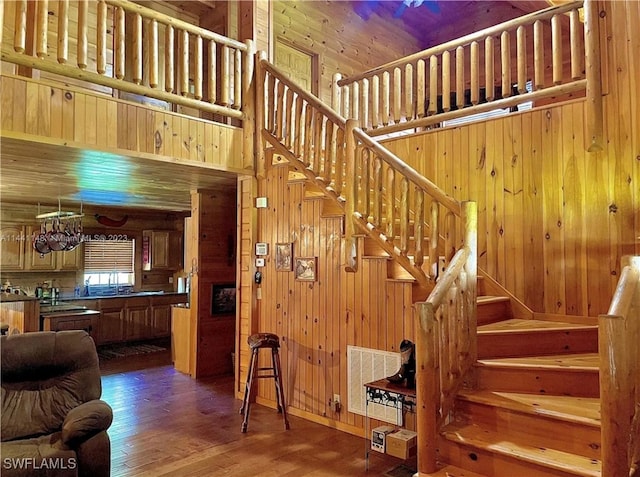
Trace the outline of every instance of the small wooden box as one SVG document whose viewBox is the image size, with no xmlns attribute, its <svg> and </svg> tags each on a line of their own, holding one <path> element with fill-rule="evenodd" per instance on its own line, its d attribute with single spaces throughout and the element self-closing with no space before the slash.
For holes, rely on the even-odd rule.
<svg viewBox="0 0 640 477">
<path fill-rule="evenodd" d="M 396 432 L 386 435 L 386 453 L 393 456 L 403 459 L 406 459 L 414 455 L 416 451 L 417 437 L 417 433 L 413 431 L 403 429 Z"/>
</svg>

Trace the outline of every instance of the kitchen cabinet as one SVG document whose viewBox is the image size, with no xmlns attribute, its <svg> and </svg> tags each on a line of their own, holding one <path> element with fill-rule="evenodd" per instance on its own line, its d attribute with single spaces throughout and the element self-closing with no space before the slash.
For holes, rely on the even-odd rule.
<svg viewBox="0 0 640 477">
<path fill-rule="evenodd" d="M 178 270 L 182 268 L 183 245 L 182 233 L 177 231 L 148 230 L 143 232 L 143 268 L 145 271 L 156 270 Z"/>
<path fill-rule="evenodd" d="M 151 335 L 155 338 L 168 337 L 171 333 L 171 306 L 168 304 L 159 304 L 151 306 Z"/>
<path fill-rule="evenodd" d="M 19 271 L 24 269 L 25 263 L 25 245 L 27 241 L 24 226 L 12 225 L 3 225 L 0 229 L 0 268 L 4 271 Z"/>
<path fill-rule="evenodd" d="M 58 251 L 45 254 L 41 254 L 32 247 L 32 239 L 34 235 L 40 232 L 40 228 L 33 226 L 28 226 L 26 229 L 26 239 L 22 241 L 23 247 L 23 264 L 22 268 L 14 270 L 41 271 L 56 271 L 60 270 L 71 271 L 76 271 L 81 269 L 83 264 L 84 250 L 83 244 L 78 245 L 76 248 L 70 251 Z"/>
<path fill-rule="evenodd" d="M 124 340 L 125 318 L 125 299 L 108 299 L 100 300 L 97 304 L 101 312 L 98 324 L 98 340 L 99 344 L 105 344 L 117 342 L 121 342 Z"/>
<path fill-rule="evenodd" d="M 43 331 L 50 331 L 77 330 L 83 330 L 88 332 L 97 342 L 96 330 L 97 332 L 96 321 L 100 312 L 93 310 L 85 310 L 76 312 L 64 312 L 48 314 L 43 314 Z"/>
</svg>

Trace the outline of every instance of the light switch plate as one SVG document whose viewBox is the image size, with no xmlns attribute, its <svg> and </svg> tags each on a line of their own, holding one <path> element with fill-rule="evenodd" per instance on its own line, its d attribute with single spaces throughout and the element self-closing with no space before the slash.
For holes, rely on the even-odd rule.
<svg viewBox="0 0 640 477">
<path fill-rule="evenodd" d="M 255 248 L 255 253 L 257 256 L 261 256 L 268 255 L 268 243 L 259 242 L 261 243 L 256 243 Z"/>
<path fill-rule="evenodd" d="M 258 267 L 264 267 L 265 265 L 265 259 L 263 258 L 256 258 L 255 266 Z"/>
<path fill-rule="evenodd" d="M 268 206 L 268 204 L 267 197 L 257 197 L 256 200 L 256 208 L 267 208 Z"/>
</svg>

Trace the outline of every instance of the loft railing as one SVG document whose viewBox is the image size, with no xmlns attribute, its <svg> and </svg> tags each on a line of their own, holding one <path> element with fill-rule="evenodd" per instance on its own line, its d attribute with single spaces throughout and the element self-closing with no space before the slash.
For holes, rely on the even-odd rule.
<svg viewBox="0 0 640 477">
<path fill-rule="evenodd" d="M 637 475 L 640 465 L 640 374 L 637 369 L 640 362 L 640 353 L 638 346 L 640 339 L 640 255 L 628 259 L 624 266 L 611 304 L 607 314 L 599 316 L 600 391 L 601 406 L 602 462 L 602 477 L 612 477 Z"/>
<path fill-rule="evenodd" d="M 404 130 L 427 127 L 449 120 L 497 109 L 513 107 L 521 103 L 586 91 L 595 122 L 591 124 L 591 146 L 597 148 L 601 141 L 602 119 L 597 20 L 592 2 L 588 0 L 581 16 L 582 1 L 556 6 L 530 14 L 428 49 L 344 79 L 338 73 L 334 77 L 332 107 L 344 117 L 358 119 L 363 129 L 373 136 L 383 135 Z"/>
<path fill-rule="evenodd" d="M 0 24 L 4 26 L 5 37 L 0 36 L 2 43 L 2 60 L 22 66 L 55 74 L 232 118 L 243 119 L 243 102 L 251 100 L 247 92 L 252 79 L 253 47 L 250 41 L 242 43 L 126 0 L 78 0 L 40 1 L 13 0 L 0 2 Z M 50 21 L 50 17 L 56 17 L 57 21 Z"/>
<path fill-rule="evenodd" d="M 419 472 L 435 472 L 435 435 L 450 411 L 456 391 L 462 386 L 476 357 L 477 210 L 474 202 L 459 203 L 367 135 L 358 125 L 357 120 L 346 120 L 314 96 L 290 81 L 284 73 L 267 61 L 263 55 L 256 63 L 257 83 L 256 126 L 261 138 L 345 209 L 346 222 L 346 261 L 348 270 L 356 270 L 355 226 L 369 235 L 424 286 L 434 287 L 426 302 L 416 304 L 417 327 L 417 407 Z M 438 260 L 444 254 L 444 272 L 438 276 Z M 423 243 L 428 243 L 428 254 L 424 251 Z"/>
</svg>

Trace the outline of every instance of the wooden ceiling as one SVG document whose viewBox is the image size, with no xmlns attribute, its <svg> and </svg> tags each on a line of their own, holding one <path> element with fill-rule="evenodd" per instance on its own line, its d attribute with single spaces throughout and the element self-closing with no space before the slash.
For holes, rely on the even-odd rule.
<svg viewBox="0 0 640 477">
<path fill-rule="evenodd" d="M 468 34 L 526 14 L 549 7 L 549 3 L 545 0 L 530 0 L 496 1 L 474 0 L 424 0 L 419 7 L 409 7 L 403 8 L 403 2 L 399 0 L 356 0 L 351 2 L 356 13 L 366 20 L 372 15 L 377 15 L 390 21 L 402 21 L 405 29 L 420 41 L 421 46 L 425 49 Z"/>
<path fill-rule="evenodd" d="M 0 200 L 4 203 L 9 202 L 29 204 L 48 203 L 79 204 L 161 210 L 166 211 L 191 211 L 190 190 L 215 190 L 236 185 L 236 175 L 193 166 L 178 161 L 137 158 L 52 144 L 35 143 L 18 139 L 3 137 L 0 146 L 1 163 L 0 184 Z"/>
</svg>

